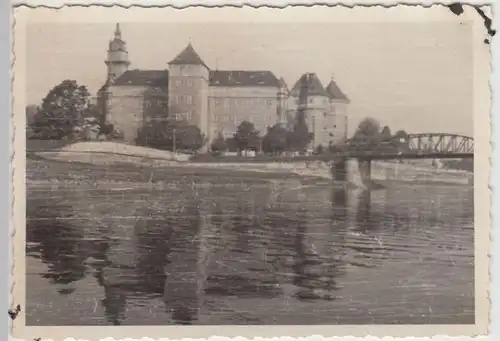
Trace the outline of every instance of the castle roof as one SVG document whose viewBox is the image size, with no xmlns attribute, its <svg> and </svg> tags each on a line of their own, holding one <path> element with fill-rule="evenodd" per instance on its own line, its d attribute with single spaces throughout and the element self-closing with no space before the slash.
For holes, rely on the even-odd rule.
<svg viewBox="0 0 500 341">
<path fill-rule="evenodd" d="M 279 82 L 281 88 L 286 89 L 287 89 L 287 85 L 283 77 L 280 77 Z"/>
<path fill-rule="evenodd" d="M 290 93 L 293 97 L 298 97 L 301 92 L 302 91 L 306 92 L 308 96 L 321 96 L 330 97 L 330 95 L 325 89 L 321 83 L 318 77 L 315 73 L 304 73 L 300 78 L 295 84 Z"/>
<path fill-rule="evenodd" d="M 182 65 L 202 65 L 209 69 L 207 65 L 206 65 L 190 43 L 189 43 L 187 47 L 180 53 L 171 61 L 167 64 L 171 65 L 173 64 Z"/>
<path fill-rule="evenodd" d="M 232 70 L 214 70 L 210 72 L 209 78 L 210 78 L 210 86 L 260 86 L 279 87 L 280 83 L 276 76 L 270 71 L 254 71 Z"/>
<path fill-rule="evenodd" d="M 332 79 L 328 85 L 327 84 L 326 90 L 329 94 L 331 99 L 337 99 L 347 101 L 349 101 L 348 97 L 343 93 L 333 79 Z"/>
<path fill-rule="evenodd" d="M 125 85 L 148 86 L 162 86 L 166 87 L 168 84 L 168 70 L 128 70 L 119 77 L 113 82 L 113 85 Z"/>
</svg>

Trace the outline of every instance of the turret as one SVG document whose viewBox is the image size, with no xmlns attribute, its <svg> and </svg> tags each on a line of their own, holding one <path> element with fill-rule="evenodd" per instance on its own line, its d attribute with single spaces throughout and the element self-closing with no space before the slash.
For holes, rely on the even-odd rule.
<svg viewBox="0 0 500 341">
<path fill-rule="evenodd" d="M 277 115 L 278 117 L 277 122 L 284 126 L 286 126 L 286 119 L 287 121 L 286 115 L 287 107 L 286 102 L 288 95 L 288 89 L 286 83 L 282 77 L 279 80 L 279 87 L 277 96 L 278 102 L 277 111 Z"/>
<path fill-rule="evenodd" d="M 107 77 L 108 81 L 112 82 L 119 77 L 128 70 L 130 63 L 128 56 L 128 53 L 125 41 L 122 40 L 122 35 L 119 23 L 117 23 L 113 39 L 109 43 L 109 47 L 107 53 L 107 58 L 105 62 L 107 66 Z"/>
</svg>

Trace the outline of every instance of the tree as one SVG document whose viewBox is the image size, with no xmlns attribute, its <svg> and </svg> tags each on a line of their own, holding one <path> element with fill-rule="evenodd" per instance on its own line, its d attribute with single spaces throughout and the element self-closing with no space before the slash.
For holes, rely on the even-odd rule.
<svg viewBox="0 0 500 341">
<path fill-rule="evenodd" d="M 65 80 L 52 88 L 43 100 L 40 109 L 34 118 L 33 127 L 34 132 L 41 138 L 60 139 L 72 137 L 76 129 L 84 124 L 84 118 L 85 112 L 88 108 L 88 98 L 90 94 L 85 86 L 79 85 L 73 80 Z"/>
<path fill-rule="evenodd" d="M 391 141 L 392 137 L 391 131 L 389 127 L 387 126 L 388 125 L 384 126 L 380 134 L 380 138 L 382 142 L 387 142 Z"/>
<path fill-rule="evenodd" d="M 216 139 L 212 142 L 211 149 L 214 152 L 218 153 L 225 152 L 228 148 L 226 141 L 223 136 L 222 133 L 219 132 L 219 133 Z"/>
<path fill-rule="evenodd" d="M 380 131 L 380 125 L 378 121 L 369 117 L 362 120 L 359 125 L 351 141 L 354 145 L 369 145 L 374 146 L 379 144 L 381 140 Z"/>
<path fill-rule="evenodd" d="M 227 150 L 231 152 L 236 152 L 238 151 L 238 147 L 234 139 L 234 137 L 230 137 L 225 140 L 227 146 Z"/>
<path fill-rule="evenodd" d="M 265 153 L 280 154 L 286 150 L 287 146 L 287 139 L 289 131 L 283 127 L 279 124 L 269 127 L 266 134 L 263 139 L 262 144 L 262 148 Z"/>
<path fill-rule="evenodd" d="M 402 139 L 406 141 L 408 138 L 408 133 L 407 133 L 403 130 L 399 130 L 393 135 L 394 139 L 400 140 Z"/>
<path fill-rule="evenodd" d="M 288 135 L 287 144 L 290 149 L 302 152 L 305 151 L 310 142 L 314 139 L 314 134 L 309 132 L 307 124 L 305 118 L 305 113 L 300 110 L 297 114 L 296 121 L 292 131 Z"/>
<path fill-rule="evenodd" d="M 234 141 L 239 151 L 250 150 L 259 151 L 260 147 L 261 138 L 259 132 L 255 128 L 254 124 L 247 121 L 241 122 L 233 136 Z"/>
<path fill-rule="evenodd" d="M 26 125 L 29 127 L 33 125 L 35 117 L 40 109 L 37 105 L 30 105 L 26 106 Z"/>
<path fill-rule="evenodd" d="M 197 126 L 192 125 L 185 121 L 165 120 L 160 120 L 158 121 L 152 121 L 139 130 L 136 143 L 140 145 L 147 146 L 158 149 L 174 151 L 174 150 L 197 151 L 202 148 L 206 141 L 205 137 Z"/>
<path fill-rule="evenodd" d="M 320 155 L 324 153 L 324 149 L 323 144 L 322 146 L 321 144 L 317 146 L 315 150 L 315 154 Z"/>
</svg>

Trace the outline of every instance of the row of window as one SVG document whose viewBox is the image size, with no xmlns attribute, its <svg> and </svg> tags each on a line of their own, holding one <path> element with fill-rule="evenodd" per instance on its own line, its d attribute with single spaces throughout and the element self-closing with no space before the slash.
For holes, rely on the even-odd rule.
<svg viewBox="0 0 500 341">
<path fill-rule="evenodd" d="M 171 103 L 175 105 L 186 104 L 184 105 L 189 105 L 193 104 L 193 96 L 189 95 L 171 95 L 170 98 Z"/>
<path fill-rule="evenodd" d="M 173 82 L 174 85 L 179 87 L 181 86 L 185 86 L 190 87 L 194 85 L 195 83 L 194 79 L 190 78 L 183 78 L 179 79 L 175 79 Z"/>
<path fill-rule="evenodd" d="M 212 107 L 223 107 L 227 108 L 234 107 L 246 108 L 251 107 L 272 107 L 274 102 L 272 99 L 254 98 L 228 98 L 224 99 L 220 98 L 211 99 L 210 103 Z"/>
<path fill-rule="evenodd" d="M 321 103 L 324 105 L 328 105 L 329 103 L 329 99 L 325 98 L 321 99 L 310 97 L 309 97 L 307 102 L 311 104 L 315 102 L 317 103 Z M 300 101 L 300 99 L 298 98 L 296 98 L 293 100 L 296 105 L 299 105 Z"/>
<path fill-rule="evenodd" d="M 262 121 L 263 118 L 265 122 L 272 123 L 276 122 L 277 118 L 276 116 L 270 115 L 265 116 L 261 115 L 251 115 L 249 116 L 245 116 L 244 120 L 245 119 L 246 119 L 252 122 L 257 122 Z M 243 120 L 243 118 L 232 115 L 214 115 L 213 118 L 213 122 L 232 122 L 234 123 L 239 122 Z"/>
<path fill-rule="evenodd" d="M 185 120 L 190 121 L 193 117 L 193 116 L 192 112 L 181 112 L 179 113 L 175 113 L 174 116 L 176 120 Z"/>
<path fill-rule="evenodd" d="M 167 105 L 165 101 L 160 99 L 150 99 L 144 101 L 144 106 L 147 110 L 148 109 L 152 107 L 166 107 Z"/>
</svg>

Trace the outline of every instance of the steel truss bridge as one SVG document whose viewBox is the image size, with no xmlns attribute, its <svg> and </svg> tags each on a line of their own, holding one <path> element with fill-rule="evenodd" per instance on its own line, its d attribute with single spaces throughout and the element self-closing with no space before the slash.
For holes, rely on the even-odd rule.
<svg viewBox="0 0 500 341">
<path fill-rule="evenodd" d="M 458 158 L 473 157 L 474 151 L 474 141 L 472 137 L 462 135 L 450 134 L 440 134 L 433 133 L 429 134 L 412 134 L 408 135 L 407 144 L 408 142 L 409 151 L 425 154 L 438 154 L 444 157 L 456 156 Z"/>
<path fill-rule="evenodd" d="M 306 160 L 329 160 L 333 157 L 345 157 L 358 158 L 367 160 L 386 159 L 445 159 L 474 158 L 474 141 L 472 137 L 454 134 L 432 133 L 421 133 L 419 134 L 409 134 L 406 138 L 402 138 L 401 141 L 389 141 L 378 146 L 370 148 L 362 146 L 346 146 L 344 150 L 320 155 L 308 156 L 302 157 Z"/>
</svg>

